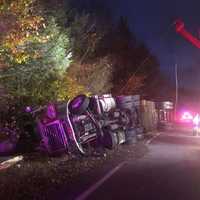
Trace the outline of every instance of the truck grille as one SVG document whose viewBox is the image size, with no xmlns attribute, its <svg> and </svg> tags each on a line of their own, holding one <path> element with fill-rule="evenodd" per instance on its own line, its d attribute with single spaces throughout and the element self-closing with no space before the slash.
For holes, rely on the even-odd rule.
<svg viewBox="0 0 200 200">
<path fill-rule="evenodd" d="M 49 153 L 53 153 L 57 151 L 64 151 L 67 147 L 67 139 L 61 122 L 57 120 L 51 123 L 45 125 L 44 130 L 44 138 L 45 136 L 48 140 L 48 145 L 47 149 L 51 152 Z"/>
</svg>

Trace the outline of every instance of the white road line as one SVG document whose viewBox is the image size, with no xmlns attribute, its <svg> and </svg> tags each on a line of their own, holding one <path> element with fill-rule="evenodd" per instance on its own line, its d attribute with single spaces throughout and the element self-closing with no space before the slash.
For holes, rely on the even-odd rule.
<svg viewBox="0 0 200 200">
<path fill-rule="evenodd" d="M 115 173 L 125 165 L 127 163 L 124 161 L 118 165 L 110 171 L 103 177 L 98 181 L 90 187 L 84 192 L 81 194 L 76 198 L 74 199 L 77 200 L 84 200 L 96 190 L 106 181 Z"/>
<path fill-rule="evenodd" d="M 179 134 L 167 134 L 167 136 L 171 137 L 175 137 L 188 138 L 198 138 L 196 139 L 200 138 L 200 136 L 189 135 Z"/>
<path fill-rule="evenodd" d="M 128 162 L 124 161 L 118 165 L 110 171 L 107 174 L 94 184 L 81 194 L 77 197 L 76 196 L 75 200 L 85 200 L 95 191 L 106 181 L 119 170 Z M 154 137 L 147 141 L 146 144 L 150 144 L 153 140 L 161 134 L 162 133 L 157 133 Z"/>
<path fill-rule="evenodd" d="M 156 138 L 160 135 L 162 134 L 160 133 L 158 133 L 146 142 L 147 146 L 149 144 Z"/>
</svg>

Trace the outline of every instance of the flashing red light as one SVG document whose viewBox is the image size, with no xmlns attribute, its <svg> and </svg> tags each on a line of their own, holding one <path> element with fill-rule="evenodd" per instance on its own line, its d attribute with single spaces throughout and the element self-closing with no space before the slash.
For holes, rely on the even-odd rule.
<svg viewBox="0 0 200 200">
<path fill-rule="evenodd" d="M 184 112 L 181 117 L 181 121 L 188 122 L 192 122 L 193 118 L 192 114 L 188 112 Z"/>
</svg>

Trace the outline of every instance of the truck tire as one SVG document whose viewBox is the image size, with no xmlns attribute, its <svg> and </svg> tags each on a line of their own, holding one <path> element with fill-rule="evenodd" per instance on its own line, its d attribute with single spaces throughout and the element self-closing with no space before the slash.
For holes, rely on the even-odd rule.
<svg viewBox="0 0 200 200">
<path fill-rule="evenodd" d="M 136 142 L 136 130 L 133 128 L 126 130 L 125 137 L 126 135 L 126 140 L 125 144 L 132 144 Z"/>
<path fill-rule="evenodd" d="M 144 132 L 144 128 L 143 127 L 139 127 L 135 130 L 137 130 L 137 134 L 143 134 Z"/>
<path fill-rule="evenodd" d="M 118 96 L 116 99 L 117 105 L 119 106 L 127 103 L 131 103 L 135 106 L 139 106 L 140 104 L 140 96 L 138 95 L 135 95 L 131 96 Z"/>
<path fill-rule="evenodd" d="M 70 113 L 74 114 L 79 115 L 83 114 L 87 109 L 89 105 L 90 100 L 89 99 L 87 96 L 83 95 L 80 95 L 74 98 L 74 99 L 70 101 L 69 105 L 69 109 Z"/>
<path fill-rule="evenodd" d="M 126 124 L 122 123 L 122 124 L 126 125 L 127 128 L 135 127 L 136 123 L 136 116 L 134 111 L 132 109 L 132 111 L 129 109 L 122 109 L 122 112 L 124 112 L 124 117 L 125 115 L 127 119 L 127 123 Z"/>
<path fill-rule="evenodd" d="M 135 107 L 133 103 L 122 103 L 124 104 L 120 104 L 118 107 L 122 109 L 128 109 L 132 111 L 136 108 Z"/>
<path fill-rule="evenodd" d="M 120 104 L 126 103 L 129 102 L 134 102 L 135 99 L 134 96 L 130 96 L 132 95 L 128 96 L 120 96 L 116 97 L 116 101 Z"/>
<path fill-rule="evenodd" d="M 118 136 L 116 132 L 113 132 L 109 131 L 105 133 L 104 132 L 103 143 L 104 147 L 110 149 L 114 149 L 118 144 Z"/>
</svg>

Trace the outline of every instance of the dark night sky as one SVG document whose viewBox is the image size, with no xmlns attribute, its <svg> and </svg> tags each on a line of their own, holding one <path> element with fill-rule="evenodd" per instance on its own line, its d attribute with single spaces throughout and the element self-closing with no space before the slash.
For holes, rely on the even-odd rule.
<svg viewBox="0 0 200 200">
<path fill-rule="evenodd" d="M 185 23 L 186 28 L 195 35 L 198 36 L 198 30 L 200 26 L 200 0 L 127 0 L 105 0 L 112 10 L 113 14 L 116 18 L 122 15 L 127 16 L 129 23 L 131 28 L 138 38 L 145 42 L 151 50 L 158 58 L 163 72 L 168 75 L 172 82 L 174 81 L 174 66 L 176 61 L 179 68 L 179 80 L 182 86 L 186 87 L 191 88 L 199 89 L 200 81 L 200 49 L 197 49 L 188 42 L 184 40 L 181 36 L 177 35 L 174 30 L 172 24 L 176 18 L 182 18 Z"/>
</svg>

